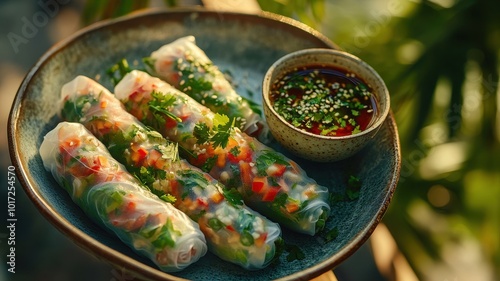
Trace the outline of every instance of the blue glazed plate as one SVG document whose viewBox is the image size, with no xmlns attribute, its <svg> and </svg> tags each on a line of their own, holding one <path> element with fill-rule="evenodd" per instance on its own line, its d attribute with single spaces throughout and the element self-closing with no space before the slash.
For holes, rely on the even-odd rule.
<svg viewBox="0 0 500 281">
<path fill-rule="evenodd" d="M 110 90 L 112 86 L 104 71 L 124 57 L 130 62 L 139 60 L 162 45 L 182 36 L 195 35 L 198 44 L 221 69 L 230 73 L 239 92 L 257 103 L 261 102 L 261 82 L 268 67 L 281 56 L 297 50 L 314 47 L 337 48 L 333 43 L 316 31 L 291 19 L 267 13 L 256 15 L 214 12 L 203 10 L 175 10 L 171 11 L 150 11 L 92 25 L 51 48 L 28 73 L 19 89 L 10 114 L 8 133 L 11 157 L 24 190 L 37 208 L 52 224 L 84 249 L 99 258 L 141 279 L 156 280 L 292 280 L 308 280 L 333 268 L 355 252 L 368 238 L 385 213 L 398 181 L 400 165 L 400 151 L 396 125 L 391 114 L 373 141 L 364 149 L 350 159 L 331 164 L 321 164 L 295 159 L 307 172 L 321 184 L 329 187 L 332 192 L 343 193 L 346 187 L 346 178 L 350 175 L 357 175 L 363 183 L 358 200 L 336 203 L 326 228 L 338 228 L 338 237 L 327 244 L 320 236 L 314 237 L 283 231 L 285 242 L 299 246 L 305 254 L 305 260 L 288 262 L 284 254 L 277 263 L 262 270 L 249 272 L 221 260 L 209 253 L 197 263 L 178 273 L 168 274 L 160 271 L 148 260 L 137 255 L 117 239 L 92 223 L 71 200 L 65 192 L 44 169 L 38 150 L 44 135 L 60 122 L 57 116 L 57 103 L 61 86 L 80 74 L 95 78 Z M 275 148 L 288 155 L 286 151 L 274 144 Z"/>
</svg>

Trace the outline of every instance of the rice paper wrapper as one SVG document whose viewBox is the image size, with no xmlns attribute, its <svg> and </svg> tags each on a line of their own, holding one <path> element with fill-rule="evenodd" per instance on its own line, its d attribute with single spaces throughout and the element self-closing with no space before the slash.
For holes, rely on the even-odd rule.
<svg viewBox="0 0 500 281">
<path fill-rule="evenodd" d="M 235 119 L 235 125 L 248 134 L 258 138 L 262 141 L 268 141 L 270 137 L 268 127 L 261 116 L 252 110 L 251 101 L 245 99 L 238 94 L 222 72 L 211 60 L 202 49 L 198 47 L 194 36 L 185 36 L 165 45 L 151 53 L 149 66 L 151 72 L 202 104 L 214 111 L 226 115 L 232 119 Z"/>
<path fill-rule="evenodd" d="M 92 220 L 117 237 L 136 252 L 149 258 L 162 270 L 168 272 L 180 271 L 201 258 L 208 251 L 205 238 L 198 226 L 187 216 L 175 208 L 170 204 L 163 201 L 143 187 L 133 176 L 129 174 L 121 164 L 114 160 L 106 149 L 82 124 L 63 122 L 45 136 L 40 148 L 40 154 L 46 170 L 52 173 L 57 182 L 67 191 L 72 199 Z"/>
</svg>

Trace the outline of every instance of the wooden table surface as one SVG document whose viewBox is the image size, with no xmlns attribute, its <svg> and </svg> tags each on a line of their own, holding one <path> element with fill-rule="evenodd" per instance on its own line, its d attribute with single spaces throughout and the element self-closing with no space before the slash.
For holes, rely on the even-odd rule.
<svg viewBox="0 0 500 281">
<path fill-rule="evenodd" d="M 337 279 L 334 274 L 333 271 L 329 271 L 313 279 L 310 280 L 312 281 L 337 281 Z"/>
</svg>

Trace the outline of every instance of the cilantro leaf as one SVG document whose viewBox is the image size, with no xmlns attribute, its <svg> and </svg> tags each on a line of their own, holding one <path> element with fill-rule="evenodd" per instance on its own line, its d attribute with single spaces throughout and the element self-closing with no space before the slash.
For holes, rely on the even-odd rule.
<svg viewBox="0 0 500 281">
<path fill-rule="evenodd" d="M 223 131 L 216 133 L 212 138 L 212 142 L 214 147 L 218 147 L 219 146 L 223 148 L 225 148 L 226 147 L 229 140 L 230 135 L 230 131 Z"/>
<path fill-rule="evenodd" d="M 149 186 L 156 181 L 160 179 L 164 179 L 168 176 L 166 171 L 161 169 L 157 169 L 154 167 L 147 167 L 141 166 L 138 172 L 134 173 L 140 180 L 140 181 Z"/>
<path fill-rule="evenodd" d="M 346 190 L 346 194 L 349 199 L 352 200 L 359 198 L 360 191 L 361 187 L 361 183 L 360 179 L 356 177 L 351 175 L 348 180 L 348 185 Z"/>
<path fill-rule="evenodd" d="M 234 125 L 234 119 L 232 123 L 231 123 L 229 119 L 230 118 L 225 115 L 221 114 L 215 114 L 214 120 L 213 123 L 213 130 L 215 134 L 213 135 L 211 140 L 213 144 L 214 147 L 222 146 L 220 147 L 225 148 L 229 140 L 232 130 L 231 130 Z"/>
<path fill-rule="evenodd" d="M 204 171 L 206 172 L 210 172 L 214 166 L 218 158 L 217 156 L 213 156 L 213 157 L 208 158 L 203 164 L 200 168 Z"/>
<path fill-rule="evenodd" d="M 350 175 L 347 181 L 347 187 L 344 193 L 337 193 L 331 192 L 329 196 L 330 205 L 332 206 L 336 203 L 341 202 L 352 201 L 358 199 L 359 197 L 362 184 L 360 179 L 356 176 Z"/>
<path fill-rule="evenodd" d="M 289 262 L 291 262 L 297 260 L 301 260 L 305 259 L 305 255 L 304 253 L 298 246 L 290 244 L 285 244 L 285 251 L 289 254 L 286 256 L 286 260 Z"/>
<path fill-rule="evenodd" d="M 337 227 L 335 227 L 327 231 L 323 234 L 323 238 L 324 238 L 326 243 L 327 243 L 334 240 L 338 236 L 339 232 Z"/>
<path fill-rule="evenodd" d="M 209 128 L 207 124 L 202 122 L 196 124 L 194 129 L 193 134 L 197 139 L 197 144 L 211 144 L 215 148 L 219 146 L 223 148 L 227 146 L 229 139 L 233 130 L 234 124 L 234 118 L 232 123 L 226 115 L 216 113 L 214 117 L 213 122 L 212 128 Z"/>
<path fill-rule="evenodd" d="M 215 127 L 224 126 L 230 122 L 229 117 L 225 115 L 216 113 L 213 120 L 213 126 Z"/>
<path fill-rule="evenodd" d="M 207 125 L 206 123 L 200 123 L 202 122 L 195 124 L 193 134 L 197 139 L 197 143 L 199 144 L 203 144 L 209 142 L 210 138 L 210 130 Z"/>
<path fill-rule="evenodd" d="M 240 154 L 241 150 L 240 152 L 240 148 L 239 146 L 235 146 L 231 148 L 229 152 L 235 157 L 236 157 Z"/>
<path fill-rule="evenodd" d="M 175 105 L 177 99 L 174 95 L 162 93 L 161 92 L 153 91 L 151 95 L 153 99 L 148 102 L 148 105 L 153 114 L 157 114 L 160 113 L 173 120 L 177 122 L 182 122 L 182 119 L 170 112 L 169 108 Z M 161 116 L 155 115 L 156 119 L 162 118 Z M 162 124 L 163 123 L 167 122 L 163 116 L 163 120 Z"/>
<path fill-rule="evenodd" d="M 88 104 L 92 106 L 99 101 L 92 95 L 82 95 L 75 98 L 65 101 L 61 113 L 63 118 L 69 121 L 78 122 L 85 114 L 86 108 L 88 108 L 86 105 Z"/>
</svg>

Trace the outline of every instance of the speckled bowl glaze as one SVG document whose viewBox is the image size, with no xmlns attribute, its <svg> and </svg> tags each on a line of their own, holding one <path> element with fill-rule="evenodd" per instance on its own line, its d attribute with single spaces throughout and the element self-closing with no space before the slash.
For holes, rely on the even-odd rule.
<svg viewBox="0 0 500 281">
<path fill-rule="evenodd" d="M 90 221 L 44 168 L 38 150 L 45 134 L 51 130 L 61 121 L 57 115 L 58 109 L 55 105 L 59 99 L 61 87 L 78 75 L 85 75 L 96 79 L 109 89 L 113 89 L 111 81 L 106 76 L 106 69 L 123 58 L 133 62 L 146 56 L 161 46 L 183 36 L 194 35 L 198 44 L 221 70 L 231 74 L 237 92 L 261 105 L 261 87 L 264 74 L 274 61 L 287 54 L 298 50 L 310 48 L 337 48 L 334 44 L 316 31 L 294 20 L 273 14 L 265 13 L 256 15 L 200 10 L 177 10 L 171 11 L 155 10 L 99 23 L 84 29 L 56 45 L 46 52 L 27 74 L 20 87 L 12 107 L 8 123 L 8 132 L 10 155 L 20 183 L 28 197 L 38 209 L 56 228 L 94 256 L 115 266 L 117 270 L 135 277 L 139 280 L 235 280 L 241 281 L 272 280 L 309 280 L 333 268 L 355 252 L 368 238 L 385 213 L 399 178 L 400 154 L 397 130 L 393 117 L 388 118 L 375 138 L 361 153 L 345 161 L 320 165 L 316 162 L 306 161 L 288 154 L 278 143 L 271 143 L 272 147 L 290 156 L 313 178 L 332 192 L 343 193 L 346 188 L 346 178 L 353 174 L 359 177 L 363 184 L 359 197 L 356 201 L 340 202 L 333 206 L 332 216 L 325 226 L 329 229 L 337 227 L 339 235 L 335 240 L 327 243 L 319 236 L 313 237 L 283 230 L 283 237 L 287 243 L 300 246 L 305 255 L 304 260 L 288 262 L 283 254 L 277 262 L 264 269 L 256 271 L 246 271 L 237 266 L 223 261 L 210 253 L 201 258 L 198 262 L 179 272 L 173 273 L 162 272 L 149 260 L 135 253 L 116 238 Z"/>
<path fill-rule="evenodd" d="M 264 113 L 272 134 L 278 142 L 294 154 L 306 159 L 321 162 L 327 162 L 336 161 L 348 158 L 358 152 L 372 140 L 388 116 L 390 109 L 390 96 L 383 80 L 372 67 L 358 58 L 348 53 L 342 51 L 322 48 L 311 48 L 290 53 L 277 60 L 268 70 L 263 80 L 263 97 Z M 346 136 L 323 136 L 298 129 L 285 120 L 272 106 L 269 96 L 270 89 L 273 82 L 299 67 L 316 64 L 340 68 L 351 72 L 364 81 L 372 88 L 377 101 L 377 112 L 369 127 L 357 134 Z"/>
</svg>

